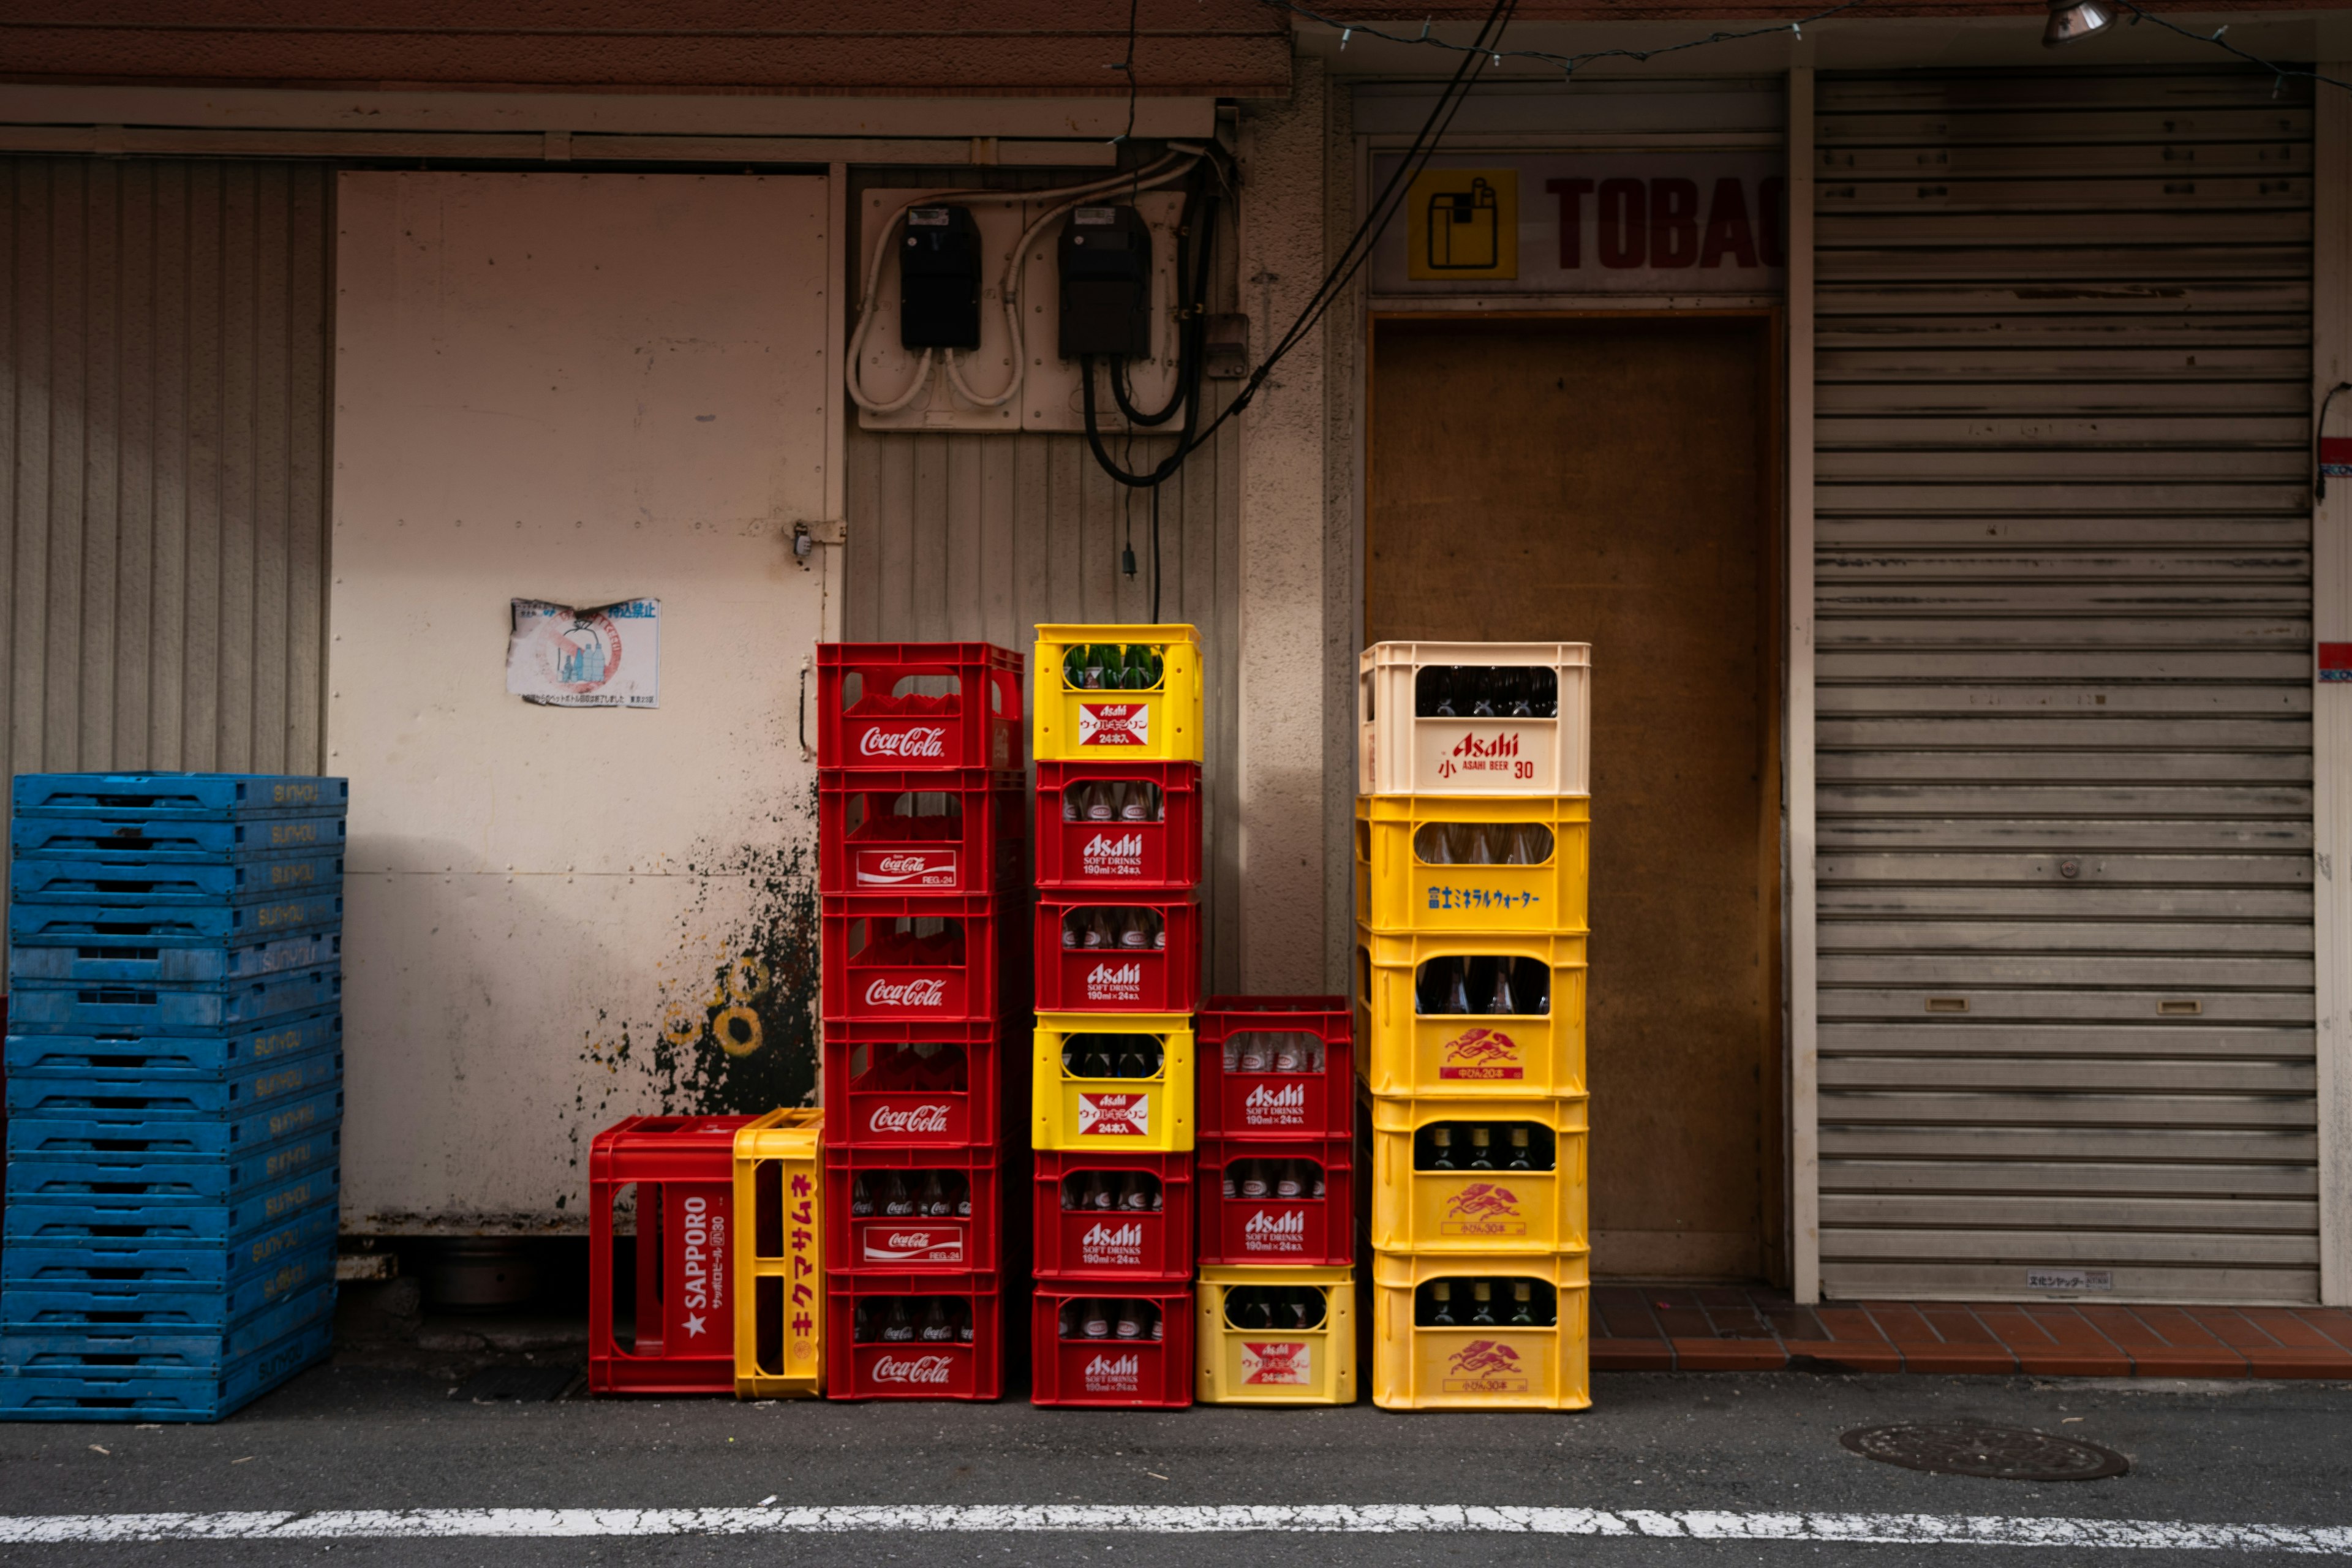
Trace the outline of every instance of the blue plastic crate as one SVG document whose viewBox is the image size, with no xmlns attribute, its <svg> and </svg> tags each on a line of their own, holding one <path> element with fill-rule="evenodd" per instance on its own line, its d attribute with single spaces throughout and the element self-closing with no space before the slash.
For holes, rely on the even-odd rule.
<svg viewBox="0 0 2352 1568">
<path fill-rule="evenodd" d="M 221 1031 L 243 1032 L 247 1026 L 340 1005 L 341 987 L 340 963 L 258 977 L 165 986 L 135 983 L 30 982 L 12 988 L 8 1026 L 12 1034 L 121 1032 L 161 1035 Z"/>
<path fill-rule="evenodd" d="M 146 908 L 260 902 L 341 889 L 343 860 L 339 852 L 226 864 L 120 865 L 99 859 L 31 857 L 16 858 L 12 868 L 11 898 L 14 903 L 93 905 L 104 908 Z"/>
<path fill-rule="evenodd" d="M 306 1098 L 341 1084 L 342 1063 L 341 1050 L 331 1048 L 302 1057 L 274 1058 L 236 1074 L 172 1080 L 132 1071 L 35 1070 L 9 1073 L 6 1087 L 6 1103 L 9 1115 L 74 1117 L 93 1111 L 135 1110 L 151 1119 L 173 1121 L 238 1114 L 270 1101 Z"/>
<path fill-rule="evenodd" d="M 0 1420 L 216 1422 L 329 1355 L 332 1343 L 332 1321 L 315 1323 L 270 1347 L 209 1373 L 142 1368 L 90 1370 L 72 1375 L 49 1376 L 26 1373 L 0 1375 Z"/>
<path fill-rule="evenodd" d="M 21 1328 L 0 1321 L 0 1370 L 32 1375 L 74 1375 L 88 1370 L 185 1368 L 215 1373 L 332 1315 L 337 1298 L 336 1287 L 330 1283 L 269 1307 L 231 1326 L 161 1332 L 106 1322 L 67 1322 Z"/>
<path fill-rule="evenodd" d="M 224 1202 L 286 1182 L 306 1173 L 340 1166 L 340 1120 L 313 1129 L 305 1136 L 240 1150 L 229 1154 L 173 1152 L 166 1151 L 106 1152 L 12 1157 L 6 1174 L 10 1201 L 69 1201 L 96 1196 L 138 1197 L 151 1203 L 182 1202 L 194 1204 Z"/>
<path fill-rule="evenodd" d="M 16 776 L 11 791 L 15 813 L 82 814 L 102 816 L 133 813 L 149 817 L 179 820 L 231 820 L 259 816 L 333 814 L 348 805 L 349 782 L 341 777 L 221 773 L 28 773 Z"/>
<path fill-rule="evenodd" d="M 318 1248 L 286 1259 L 275 1269 L 257 1272 L 207 1289 L 150 1289 L 117 1281 L 104 1281 L 80 1288 L 0 1286 L 0 1320 L 14 1331 L 46 1331 L 56 1327 L 90 1324 L 139 1325 L 142 1331 L 194 1335 L 219 1331 L 335 1282 L 336 1246 L 331 1240 Z"/>
<path fill-rule="evenodd" d="M 10 1244 L 0 1254 L 0 1281 L 5 1288 L 83 1289 L 115 1285 L 148 1291 L 207 1290 L 224 1288 L 232 1281 L 272 1271 L 279 1262 L 337 1239 L 339 1206 L 324 1204 L 300 1212 L 278 1225 L 235 1242 L 184 1245 L 137 1238 L 93 1237 L 58 1247 Z"/>
<path fill-rule="evenodd" d="M 183 945 L 234 942 L 341 924 L 343 900 L 339 889 L 278 900 L 211 905 L 183 905 L 11 903 L 8 913 L 11 943 L 104 943 L 115 938 Z"/>
<path fill-rule="evenodd" d="M 260 1191 L 214 1203 L 148 1202 L 133 1194 L 92 1194 L 77 1199 L 15 1200 L 6 1205 L 4 1234 L 6 1246 L 80 1246 L 83 1242 L 127 1239 L 176 1247 L 226 1247 L 246 1241 L 322 1206 L 340 1202 L 339 1166 L 331 1165 Z"/>
<path fill-rule="evenodd" d="M 7 1131 L 10 1164 L 26 1160 L 78 1160 L 98 1155 L 132 1154 L 150 1159 L 159 1156 L 226 1155 L 304 1136 L 341 1121 L 343 1092 L 339 1089 L 299 1100 L 267 1105 L 238 1116 L 173 1121 L 152 1121 L 136 1112 L 86 1111 L 70 1117 L 10 1117 Z"/>
<path fill-rule="evenodd" d="M 94 860 L 111 865 L 148 866 L 233 863 L 303 855 L 341 854 L 345 847 L 347 820 L 341 814 L 233 821 L 179 821 L 139 816 L 52 815 L 36 812 L 17 814 L 9 828 L 12 849 L 16 857 Z"/>
<path fill-rule="evenodd" d="M 8 1036 L 4 1049 L 7 1073 L 95 1073 L 132 1074 L 154 1081 L 215 1079 L 239 1074 L 257 1065 L 339 1048 L 343 1036 L 341 1012 L 335 1007 L 252 1026 L 241 1032 L 202 1036 L 151 1035 L 127 1031 Z"/>
<path fill-rule="evenodd" d="M 340 926 L 325 926 L 292 934 L 244 938 L 233 942 L 189 937 L 160 942 L 123 933 L 60 940 L 51 937 L 11 944 L 9 973 L 14 985 L 106 983 L 183 985 L 249 979 L 340 963 L 341 941 Z"/>
</svg>

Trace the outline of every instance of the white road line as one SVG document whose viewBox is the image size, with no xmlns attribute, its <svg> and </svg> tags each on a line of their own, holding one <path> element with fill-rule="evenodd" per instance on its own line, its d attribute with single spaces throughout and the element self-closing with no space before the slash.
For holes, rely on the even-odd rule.
<svg viewBox="0 0 2352 1568">
<path fill-rule="evenodd" d="M 2352 1556 L 2352 1528 L 1969 1515 L 1612 1510 L 1560 1508 L 1332 1504 L 1251 1506 L 984 1505 L 821 1506 L 696 1509 L 578 1509 L 409 1510 L 0 1516 L 0 1545 L 142 1542 L 569 1538 L 878 1532 L 1299 1533 L 1512 1533 L 1580 1537 L 1643 1537 L 1689 1540 L 2280 1552 Z"/>
</svg>

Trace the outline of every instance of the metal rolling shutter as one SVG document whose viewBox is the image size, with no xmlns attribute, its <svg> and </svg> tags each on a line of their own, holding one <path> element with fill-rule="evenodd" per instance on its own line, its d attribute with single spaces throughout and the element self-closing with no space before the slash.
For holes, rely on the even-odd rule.
<svg viewBox="0 0 2352 1568">
<path fill-rule="evenodd" d="M 2032 73 L 1823 78 L 1818 107 L 1818 692 L 1822 1283 L 1826 1295 L 2030 1299 L 2108 1289 L 2116 1300 L 2314 1300 L 2317 1290 L 2311 775 L 2309 423 L 2312 121 L 2306 89 L 2263 75 Z"/>
</svg>

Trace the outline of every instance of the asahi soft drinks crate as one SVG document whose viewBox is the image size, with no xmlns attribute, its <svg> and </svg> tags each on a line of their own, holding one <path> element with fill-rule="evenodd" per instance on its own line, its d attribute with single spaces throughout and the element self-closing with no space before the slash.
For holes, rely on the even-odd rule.
<svg viewBox="0 0 2352 1568">
<path fill-rule="evenodd" d="M 1366 795 L 1497 795 L 1536 797 L 1589 795 L 1590 648 L 1586 644 L 1383 642 L 1360 655 L 1360 794 Z"/>
<path fill-rule="evenodd" d="M 1357 1338 L 1352 1267 L 1226 1267 L 1203 1264 L 1197 1286 L 1197 1394 L 1202 1404 L 1347 1405 L 1356 1401 Z"/>
<path fill-rule="evenodd" d="M 1200 908 L 1188 889 L 1172 896 L 1041 891 L 1036 900 L 1034 1005 L 1042 1011 L 1192 1014 L 1200 1001 Z"/>
<path fill-rule="evenodd" d="M 732 1213 L 738 1219 L 732 1240 L 735 1392 L 743 1398 L 806 1397 L 823 1393 L 825 1302 L 822 1235 L 825 1188 L 820 1147 L 824 1111 L 813 1109 L 783 1109 L 755 1119 L 737 1129 L 732 1144 Z"/>
<path fill-rule="evenodd" d="M 1061 891 L 1185 894 L 1199 885 L 1202 876 L 1201 763 L 1138 760 L 1110 762 L 1039 762 L 1034 839 L 1036 887 Z"/>
<path fill-rule="evenodd" d="M 1193 1300 L 1190 1285 L 1039 1280 L 1032 1305 L 1032 1401 L 1039 1405 L 1109 1408 L 1178 1408 L 1192 1404 Z"/>
<path fill-rule="evenodd" d="M 1033 1058 L 1033 1147 L 1041 1150 L 1128 1152 L 1188 1152 L 1194 1147 L 1194 1040 L 1190 1014 L 1039 1013 Z"/>
<path fill-rule="evenodd" d="M 983 643 L 827 643 L 818 645 L 818 759 L 821 771 L 1017 770 L 1023 766 L 1022 657 L 1017 653 Z"/>
<path fill-rule="evenodd" d="M 1352 1135 L 1285 1140 L 1202 1139 L 1197 1149 L 1202 1215 L 1198 1256 L 1202 1264 L 1346 1267 L 1354 1261 L 1356 1169 Z"/>
<path fill-rule="evenodd" d="M 1192 1153 L 1038 1151 L 1033 1154 L 1034 1269 L 1038 1279 L 1182 1283 L 1191 1278 L 1193 1266 L 1194 1173 Z"/>
<path fill-rule="evenodd" d="M 1035 646 L 1037 692 L 1033 751 L 1037 762 L 1165 761 L 1199 763 L 1203 756 L 1203 677 L 1198 633 L 1188 625 L 1040 625 Z"/>
<path fill-rule="evenodd" d="M 1198 1016 L 1199 1089 L 1197 1107 L 1200 1136 L 1247 1140 L 1348 1136 L 1353 1129 L 1353 1016 L 1348 999 L 1341 996 L 1210 996 Z"/>
</svg>

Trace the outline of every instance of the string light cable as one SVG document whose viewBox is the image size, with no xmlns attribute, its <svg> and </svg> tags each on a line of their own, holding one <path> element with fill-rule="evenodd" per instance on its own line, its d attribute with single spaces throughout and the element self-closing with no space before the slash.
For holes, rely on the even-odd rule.
<svg viewBox="0 0 2352 1568">
<path fill-rule="evenodd" d="M 2223 36 L 2229 29 L 2227 23 L 2209 35 L 2186 28 L 2128 0 L 2114 0 L 2131 15 L 2133 26 L 2145 20 L 2182 37 L 2213 46 L 2274 76 L 2273 97 L 2287 78 L 2303 79 L 2352 92 L 2352 82 L 2320 73 L 2315 69 L 2277 64 L 2254 55 L 2227 41 Z"/>
</svg>

